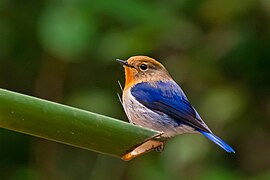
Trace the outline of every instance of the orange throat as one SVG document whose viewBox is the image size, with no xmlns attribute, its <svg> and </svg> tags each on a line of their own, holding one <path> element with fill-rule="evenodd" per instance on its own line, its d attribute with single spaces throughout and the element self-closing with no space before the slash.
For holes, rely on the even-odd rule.
<svg viewBox="0 0 270 180">
<path fill-rule="evenodd" d="M 134 80 L 133 70 L 132 69 L 128 67 L 124 67 L 125 69 L 125 88 L 123 89 L 126 89 L 132 85 L 134 84 L 135 78 Z"/>
</svg>

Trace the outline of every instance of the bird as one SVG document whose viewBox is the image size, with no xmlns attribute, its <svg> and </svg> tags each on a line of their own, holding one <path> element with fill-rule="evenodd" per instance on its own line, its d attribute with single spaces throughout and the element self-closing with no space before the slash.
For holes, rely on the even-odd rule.
<svg viewBox="0 0 270 180">
<path fill-rule="evenodd" d="M 115 59 L 124 67 L 125 73 L 125 85 L 123 90 L 121 103 L 128 118 L 130 123 L 147 128 L 149 128 L 163 133 L 163 137 L 168 139 L 185 133 L 198 133 L 203 135 L 229 153 L 235 153 L 235 150 L 224 141 L 213 133 L 202 119 L 199 114 L 191 104 L 181 87 L 174 81 L 169 73 L 161 63 L 151 57 L 145 56 L 132 56 L 127 60 Z M 161 146 L 157 148 L 158 151 L 162 151 L 164 147 L 165 141 Z"/>
</svg>

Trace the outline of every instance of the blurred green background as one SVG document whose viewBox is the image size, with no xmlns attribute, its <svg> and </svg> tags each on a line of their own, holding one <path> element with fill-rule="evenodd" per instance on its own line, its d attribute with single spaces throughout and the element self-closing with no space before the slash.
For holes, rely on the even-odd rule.
<svg viewBox="0 0 270 180">
<path fill-rule="evenodd" d="M 180 0 L 166 1 L 142 0 L 136 1 L 114 0 L 64 0 L 16 1 L 0 0 L 0 87 L 77 107 L 121 119 L 127 120 L 116 94 L 121 91 L 116 81 L 124 82 L 123 69 L 115 62 L 115 58 L 126 59 L 134 55 L 148 55 L 157 59 L 163 63 L 177 82 L 181 85 L 192 103 L 212 130 L 230 144 L 237 151 L 235 155 L 227 153 L 201 135 L 181 135 L 169 141 L 163 153 L 150 153 L 137 158 L 128 163 L 119 159 L 2 129 L 0 129 L 0 179 L 129 179 L 133 180 L 144 179 L 156 180 L 161 179 L 270 179 L 270 6 L 270 0 Z"/>
</svg>

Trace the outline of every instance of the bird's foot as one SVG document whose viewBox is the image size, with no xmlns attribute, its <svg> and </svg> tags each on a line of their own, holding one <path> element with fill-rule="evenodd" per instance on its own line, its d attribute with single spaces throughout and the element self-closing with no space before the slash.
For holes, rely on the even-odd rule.
<svg viewBox="0 0 270 180">
<path fill-rule="evenodd" d="M 159 146 L 155 148 L 156 152 L 162 152 L 164 150 L 166 141 L 162 141 L 164 142 L 161 142 L 160 146 Z"/>
</svg>

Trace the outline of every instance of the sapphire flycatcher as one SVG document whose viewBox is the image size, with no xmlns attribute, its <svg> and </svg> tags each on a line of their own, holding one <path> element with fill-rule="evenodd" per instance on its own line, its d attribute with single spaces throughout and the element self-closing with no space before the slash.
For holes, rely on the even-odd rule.
<svg viewBox="0 0 270 180">
<path fill-rule="evenodd" d="M 145 56 L 133 56 L 126 61 L 118 59 L 116 60 L 122 64 L 125 70 L 125 85 L 122 96 L 122 103 L 126 114 L 130 122 L 130 123 L 155 130 L 162 132 L 164 137 L 168 138 L 185 133 L 200 133 L 209 139 L 229 153 L 236 153 L 233 149 L 221 139 L 212 133 L 193 106 L 189 102 L 184 92 L 172 78 L 168 72 L 162 64 L 152 58 Z"/>
</svg>

